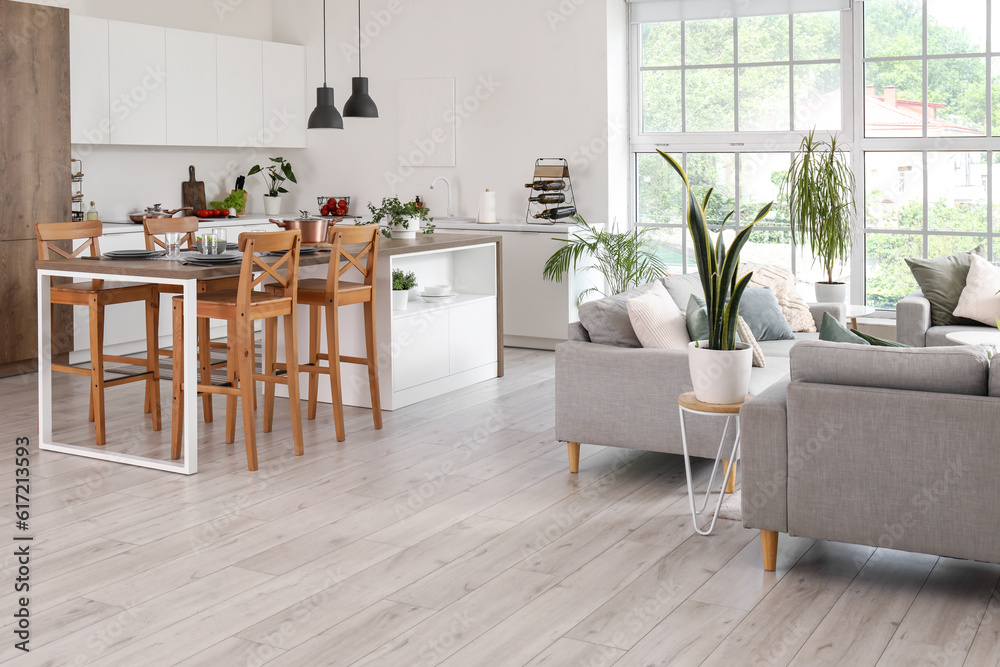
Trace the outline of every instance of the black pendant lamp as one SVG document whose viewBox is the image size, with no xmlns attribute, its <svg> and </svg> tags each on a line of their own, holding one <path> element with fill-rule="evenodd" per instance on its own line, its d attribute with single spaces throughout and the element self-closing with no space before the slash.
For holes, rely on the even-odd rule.
<svg viewBox="0 0 1000 667">
<path fill-rule="evenodd" d="M 323 0 L 323 48 L 324 82 L 322 87 L 317 88 L 317 105 L 309 117 L 307 127 L 311 129 L 343 129 L 343 120 L 334 103 L 334 89 L 327 86 L 326 0 Z"/>
<path fill-rule="evenodd" d="M 361 29 L 361 0 L 358 0 L 359 68 L 359 75 L 352 78 L 352 95 L 345 104 L 344 111 L 344 117 L 355 117 L 378 118 L 378 108 L 368 93 L 368 78 L 362 76 L 361 47 L 362 34 Z"/>
</svg>

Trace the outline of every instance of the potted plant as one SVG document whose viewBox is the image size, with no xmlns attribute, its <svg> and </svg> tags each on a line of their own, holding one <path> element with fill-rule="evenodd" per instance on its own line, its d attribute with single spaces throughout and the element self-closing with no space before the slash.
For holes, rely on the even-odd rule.
<svg viewBox="0 0 1000 667">
<path fill-rule="evenodd" d="M 264 197 L 264 207 L 266 215 L 279 215 L 281 210 L 281 194 L 289 192 L 282 185 L 285 180 L 294 183 L 298 183 L 290 164 L 282 157 L 273 157 L 269 160 L 274 164 L 264 167 L 257 165 L 253 166 L 248 173 L 248 177 L 261 172 L 266 180 L 268 193 Z"/>
<path fill-rule="evenodd" d="M 646 234 L 653 232 L 652 228 L 635 229 L 622 233 L 599 230 L 586 223 L 582 216 L 576 216 L 572 219 L 582 228 L 568 239 L 553 238 L 565 244 L 546 261 L 543 271 L 543 278 L 560 283 L 571 269 L 575 270 L 583 258 L 590 258 L 594 263 L 583 268 L 597 270 L 605 277 L 606 291 L 593 286 L 581 292 L 577 299 L 578 306 L 588 294 L 610 295 L 617 294 L 666 274 L 666 267 L 656 253 L 656 248 L 651 239 L 646 238 Z"/>
<path fill-rule="evenodd" d="M 752 276 L 752 271 L 739 280 L 739 255 L 749 239 L 754 225 L 769 214 L 772 203 L 761 208 L 753 221 L 737 232 L 731 245 L 727 248 L 723 236 L 723 228 L 734 212 L 726 214 L 714 243 L 705 217 L 712 192 L 710 188 L 700 204 L 691 190 L 688 178 L 680 163 L 659 149 L 658 152 L 682 178 L 686 195 L 685 214 L 707 306 L 709 336 L 707 340 L 694 341 L 689 344 L 689 365 L 695 395 L 700 401 L 717 404 L 733 404 L 743 401 L 748 391 L 752 361 L 752 350 L 748 344 L 736 341 L 739 304 Z"/>
<path fill-rule="evenodd" d="M 409 291 L 417 286 L 417 279 L 413 272 L 405 272 L 399 268 L 392 271 L 392 310 L 406 310 L 409 297 Z"/>
<path fill-rule="evenodd" d="M 426 206 L 413 202 L 402 203 L 397 196 L 383 199 L 380 206 L 376 207 L 369 201 L 368 207 L 373 217 L 370 224 L 384 224 L 382 228 L 382 234 L 388 238 L 415 238 L 422 222 L 428 222 L 433 220 L 429 214 L 429 210 Z M 428 225 L 424 233 L 432 233 L 434 228 Z"/>
<path fill-rule="evenodd" d="M 840 146 L 836 137 L 832 135 L 829 142 L 816 139 L 814 130 L 804 137 L 781 187 L 790 196 L 791 227 L 793 243 L 808 243 L 813 256 L 821 263 L 827 280 L 815 283 L 817 302 L 846 302 L 846 283 L 833 280 L 836 264 L 848 261 L 852 246 L 852 215 L 856 206 L 854 195 L 855 180 L 848 158 Z"/>
</svg>

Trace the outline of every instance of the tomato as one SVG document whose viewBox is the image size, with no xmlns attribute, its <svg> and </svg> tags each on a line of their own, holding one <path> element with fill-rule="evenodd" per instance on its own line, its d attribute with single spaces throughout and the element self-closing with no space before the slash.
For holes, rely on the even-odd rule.
<svg viewBox="0 0 1000 667">
<path fill-rule="evenodd" d="M 330 210 L 328 206 L 329 205 L 323 205 L 320 210 L 321 215 L 326 216 L 330 215 Z"/>
<path fill-rule="evenodd" d="M 327 202 L 327 206 L 334 208 L 337 206 L 337 199 L 335 198 L 329 198 Z"/>
<path fill-rule="evenodd" d="M 344 199 L 342 199 L 337 202 L 337 207 L 346 209 L 348 206 L 348 202 Z"/>
<path fill-rule="evenodd" d="M 197 216 L 201 218 L 209 217 L 208 216 L 209 212 L 207 211 L 209 210 L 201 209 L 197 211 Z"/>
</svg>

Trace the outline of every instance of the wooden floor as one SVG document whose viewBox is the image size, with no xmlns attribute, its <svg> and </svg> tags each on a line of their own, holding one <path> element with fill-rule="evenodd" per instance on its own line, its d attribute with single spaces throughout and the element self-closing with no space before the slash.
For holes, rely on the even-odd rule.
<svg viewBox="0 0 1000 667">
<path fill-rule="evenodd" d="M 223 445 L 223 400 L 216 399 L 217 423 L 201 426 L 200 473 L 190 477 L 38 451 L 31 447 L 31 654 L 12 648 L 14 547 L 3 548 L 3 659 L 26 665 L 359 665 L 536 666 L 747 665 L 1000 665 L 1000 566 L 782 536 L 776 574 L 761 570 L 759 533 L 723 520 L 710 538 L 694 535 L 688 514 L 680 457 L 584 445 L 579 476 L 568 474 L 565 450 L 553 436 L 553 354 L 507 349 L 507 377 L 385 415 L 385 429 L 374 432 L 368 410 L 348 409 L 347 442 L 336 443 L 329 409 L 306 425 L 305 457 L 292 456 L 286 402 L 278 401 L 275 434 L 259 436 L 260 471 L 247 472 L 240 425 L 235 445 Z M 0 380 L 3 524 L 13 529 L 13 449 L 16 436 L 37 436 L 35 376 Z M 141 394 L 133 386 L 109 390 L 108 449 L 167 456 L 169 432 L 153 433 L 141 413 Z M 59 439 L 88 444 L 86 379 L 59 375 L 54 381 Z"/>
</svg>

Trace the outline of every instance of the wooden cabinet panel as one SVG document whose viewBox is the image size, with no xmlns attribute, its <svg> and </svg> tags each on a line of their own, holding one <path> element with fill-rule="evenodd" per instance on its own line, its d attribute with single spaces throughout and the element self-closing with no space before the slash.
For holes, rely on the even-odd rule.
<svg viewBox="0 0 1000 667">
<path fill-rule="evenodd" d="M 73 15 L 70 19 L 71 99 L 71 142 L 78 144 L 108 144 L 110 140 L 109 46 L 109 20 Z"/>
<path fill-rule="evenodd" d="M 70 219 L 69 65 L 68 52 L 68 15 L 67 10 L 15 2 L 0 2 L 0 157 L 0 240 L 34 239 L 34 224 L 39 221 L 57 221 Z"/>
<path fill-rule="evenodd" d="M 173 29 L 166 29 L 166 92 L 167 145 L 212 146 L 218 145 L 216 65 L 216 36 L 212 34 Z"/>
<path fill-rule="evenodd" d="M 150 145 L 166 145 L 166 113 L 165 28 L 115 21 L 109 21 L 109 82 L 111 121 L 111 142 L 115 144 Z"/>
</svg>

